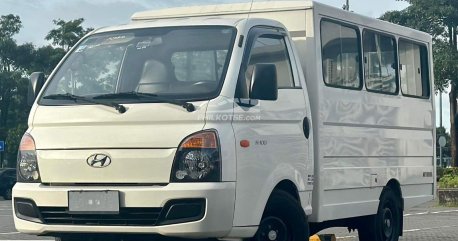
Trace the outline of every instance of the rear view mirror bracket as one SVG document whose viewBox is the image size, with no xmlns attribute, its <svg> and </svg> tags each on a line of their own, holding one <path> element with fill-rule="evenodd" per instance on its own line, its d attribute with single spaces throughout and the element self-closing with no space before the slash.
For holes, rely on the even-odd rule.
<svg viewBox="0 0 458 241">
<path fill-rule="evenodd" d="M 27 102 L 29 106 L 32 106 L 35 101 L 36 98 L 44 85 L 45 81 L 45 76 L 43 72 L 35 72 L 30 75 L 28 90 Z"/>
</svg>

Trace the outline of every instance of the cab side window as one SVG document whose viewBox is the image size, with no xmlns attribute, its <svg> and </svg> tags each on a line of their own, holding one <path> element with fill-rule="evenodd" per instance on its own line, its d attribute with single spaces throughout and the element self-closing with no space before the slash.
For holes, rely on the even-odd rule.
<svg viewBox="0 0 458 241">
<path fill-rule="evenodd" d="M 276 65 L 277 72 L 278 88 L 290 88 L 294 86 L 291 68 L 291 64 L 289 58 L 285 42 L 283 38 L 276 38 L 266 37 L 260 36 L 255 42 L 250 54 L 250 58 L 246 73 L 246 76 L 251 80 L 252 73 L 255 65 L 263 63 L 274 64 Z"/>
<path fill-rule="evenodd" d="M 239 94 L 238 95 L 242 98 L 248 98 L 248 92 L 250 89 L 253 71 L 256 64 L 275 64 L 277 73 L 278 88 L 294 88 L 294 83 L 291 65 L 285 41 L 282 35 L 262 35 L 254 41 L 251 49 L 247 66 L 242 81 L 245 86 L 243 86 L 242 90 L 238 90 Z"/>
</svg>

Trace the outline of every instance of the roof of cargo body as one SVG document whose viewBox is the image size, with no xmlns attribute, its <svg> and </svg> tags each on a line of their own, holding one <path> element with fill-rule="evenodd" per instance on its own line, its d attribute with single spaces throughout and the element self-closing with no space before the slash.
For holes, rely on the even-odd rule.
<svg viewBox="0 0 458 241">
<path fill-rule="evenodd" d="M 203 16 L 215 16 L 239 14 L 247 14 L 251 12 L 262 12 L 295 10 L 312 8 L 314 2 L 310 1 L 263 1 L 265 2 L 243 3 L 223 4 L 213 5 L 182 7 L 145 11 L 136 13 L 130 18 L 134 21 L 148 20 L 170 18 L 196 17 Z"/>
<path fill-rule="evenodd" d="M 426 33 L 377 19 L 361 15 L 357 13 L 345 11 L 341 9 L 308 0 L 304 1 L 268 1 L 249 3 L 240 3 L 196 6 L 171 8 L 146 11 L 135 13 L 131 18 L 133 22 L 144 22 L 149 20 L 170 19 L 200 19 L 205 17 L 230 18 L 240 18 L 247 17 L 250 13 L 254 17 L 258 17 L 260 13 L 265 17 L 265 13 L 274 12 L 282 12 L 313 9 L 320 15 L 327 18 L 334 19 L 351 24 L 357 25 L 370 28 L 377 30 L 427 42 L 431 42 L 431 37 Z M 285 22 L 283 18 L 282 23 L 288 28 L 294 25 L 299 19 L 289 19 Z M 274 13 L 272 19 L 277 19 Z"/>
</svg>

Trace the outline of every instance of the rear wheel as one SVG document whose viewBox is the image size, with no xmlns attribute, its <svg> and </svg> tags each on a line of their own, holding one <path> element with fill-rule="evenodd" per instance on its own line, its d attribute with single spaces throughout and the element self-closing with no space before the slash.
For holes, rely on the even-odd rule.
<svg viewBox="0 0 458 241">
<path fill-rule="evenodd" d="M 359 239 L 361 241 L 398 241 L 399 237 L 401 233 L 402 213 L 400 202 L 400 198 L 390 187 L 385 187 L 383 191 L 381 196 L 377 214 L 368 218 L 365 221 L 358 229 Z"/>
<path fill-rule="evenodd" d="M 253 238 L 249 239 L 251 241 L 305 241 L 309 239 L 309 230 L 306 216 L 299 202 L 287 192 L 275 190 L 269 200 L 256 234 Z"/>
</svg>

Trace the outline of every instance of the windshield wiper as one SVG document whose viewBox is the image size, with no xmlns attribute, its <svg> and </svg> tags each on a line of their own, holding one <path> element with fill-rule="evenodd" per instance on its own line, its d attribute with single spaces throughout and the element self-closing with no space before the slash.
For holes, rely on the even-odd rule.
<svg viewBox="0 0 458 241">
<path fill-rule="evenodd" d="M 65 94 L 55 94 L 44 96 L 43 99 L 64 100 L 72 100 L 76 102 L 78 100 L 90 103 L 102 105 L 112 107 L 116 109 L 120 114 L 125 113 L 127 109 L 123 105 L 115 103 L 110 102 L 110 103 L 95 100 L 92 98 L 70 94 L 71 93 L 67 93 Z"/>
<path fill-rule="evenodd" d="M 175 99 L 172 99 L 161 97 L 155 94 L 150 93 L 146 93 L 131 91 L 133 92 L 125 92 L 106 94 L 101 95 L 93 97 L 93 99 L 111 99 L 130 98 L 128 99 L 135 98 L 139 98 L 152 99 L 152 100 L 171 104 L 180 106 L 184 108 L 189 112 L 191 112 L 195 111 L 195 106 L 191 103 L 188 102 Z"/>
</svg>

